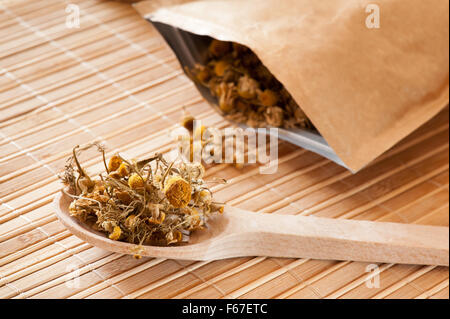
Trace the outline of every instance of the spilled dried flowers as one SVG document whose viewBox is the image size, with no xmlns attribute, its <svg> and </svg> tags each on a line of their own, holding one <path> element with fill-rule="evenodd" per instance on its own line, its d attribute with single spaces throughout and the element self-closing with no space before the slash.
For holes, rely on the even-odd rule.
<svg viewBox="0 0 450 319">
<path fill-rule="evenodd" d="M 180 160 L 168 163 L 160 153 L 148 158 L 138 161 L 129 161 L 118 155 L 113 155 L 107 163 L 105 156 L 105 152 L 102 146 L 98 144 L 92 144 L 82 148 L 76 146 L 73 150 L 73 155 L 68 159 L 64 172 L 61 176 L 62 180 L 70 189 L 69 195 L 74 199 L 70 205 L 70 215 L 87 224 L 94 229 L 107 234 L 110 239 L 137 244 L 137 249 L 143 245 L 169 245 L 187 242 L 192 231 L 202 229 L 210 215 L 216 212 L 223 213 L 223 206 L 213 202 L 212 194 L 203 180 L 204 172 L 203 165 L 196 163 L 187 163 Z M 102 153 L 105 171 L 96 178 L 91 178 L 81 166 L 78 160 L 79 153 L 93 146 L 97 147 L 98 151 Z M 138 250 L 135 256 L 139 256 Z"/>
<path fill-rule="evenodd" d="M 253 127 L 264 127 L 268 126 L 290 128 L 313 128 L 312 124 L 288 92 L 282 85 L 269 71 L 252 51 L 244 46 L 234 43 L 212 40 L 208 52 L 206 65 L 197 65 L 193 68 L 186 70 L 193 80 L 208 88 L 213 96 L 217 97 L 219 108 L 229 119 Z"/>
</svg>

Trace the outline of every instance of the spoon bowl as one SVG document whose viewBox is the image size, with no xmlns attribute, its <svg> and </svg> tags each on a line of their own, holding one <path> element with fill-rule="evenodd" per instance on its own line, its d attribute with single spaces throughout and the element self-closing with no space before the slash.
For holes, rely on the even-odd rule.
<svg viewBox="0 0 450 319">
<path fill-rule="evenodd" d="M 69 212 L 69 205 L 74 200 L 63 191 L 55 195 L 53 203 L 56 210 L 56 214 L 61 223 L 73 234 L 84 241 L 89 243 L 96 247 L 115 252 L 125 254 L 136 254 L 137 244 L 111 240 L 103 233 L 93 229 L 88 225 L 71 216 Z M 193 257 L 188 259 L 202 259 L 198 252 L 205 248 L 214 238 L 218 238 L 226 232 L 229 219 L 228 217 L 216 218 L 220 216 L 213 216 L 208 222 L 208 228 L 203 231 L 193 232 L 190 237 L 189 243 L 177 246 L 169 246 L 165 247 L 157 246 L 143 245 L 139 252 L 141 256 L 146 256 L 170 258 L 182 258 L 186 259 L 186 254 Z"/>
<path fill-rule="evenodd" d="M 207 229 L 195 231 L 191 234 L 189 243 L 181 245 L 164 247 L 144 245 L 139 252 L 141 256 L 190 260 L 213 260 L 249 256 L 261 256 L 339 260 L 370 262 L 439 265 L 449 266 L 449 227 L 392 223 L 337 219 L 303 216 L 255 213 L 228 206 L 226 206 L 223 214 L 211 217 Z M 69 205 L 73 199 L 62 191 L 55 196 L 54 203 L 57 217 L 68 230 L 81 239 L 99 248 L 124 254 L 135 254 L 138 245 L 111 240 L 102 233 L 94 230 L 69 215 Z"/>
</svg>

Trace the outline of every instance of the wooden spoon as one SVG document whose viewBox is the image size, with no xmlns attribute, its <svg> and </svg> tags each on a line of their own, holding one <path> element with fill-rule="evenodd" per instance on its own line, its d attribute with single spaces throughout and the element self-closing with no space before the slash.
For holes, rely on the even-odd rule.
<svg viewBox="0 0 450 319">
<path fill-rule="evenodd" d="M 207 229 L 193 232 L 188 244 L 180 246 L 159 247 L 155 246 L 144 246 L 141 255 L 146 256 L 191 260 L 212 260 L 246 256 L 263 256 L 305 258 L 335 260 L 346 260 L 370 262 L 437 265 L 449 266 L 449 228 L 447 227 L 336 219 L 289 215 L 254 213 L 227 206 L 223 215 L 215 216 L 209 221 Z M 135 254 L 136 245 L 108 239 L 104 234 L 95 231 L 69 215 L 69 204 L 73 199 L 61 191 L 55 196 L 54 203 L 59 220 L 77 237 L 99 248 L 126 254 Z"/>
</svg>

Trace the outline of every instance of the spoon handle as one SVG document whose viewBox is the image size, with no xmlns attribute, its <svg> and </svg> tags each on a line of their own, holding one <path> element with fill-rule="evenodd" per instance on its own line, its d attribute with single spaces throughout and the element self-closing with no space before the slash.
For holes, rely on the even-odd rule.
<svg viewBox="0 0 450 319">
<path fill-rule="evenodd" d="M 327 218 L 272 214 L 255 214 L 250 212 L 236 211 L 234 233 L 228 240 L 237 241 L 233 245 L 241 256 L 255 255 L 264 256 L 306 258 L 336 260 L 347 260 L 369 262 L 437 265 L 449 266 L 449 228 L 447 227 L 354 220 L 334 219 Z"/>
</svg>

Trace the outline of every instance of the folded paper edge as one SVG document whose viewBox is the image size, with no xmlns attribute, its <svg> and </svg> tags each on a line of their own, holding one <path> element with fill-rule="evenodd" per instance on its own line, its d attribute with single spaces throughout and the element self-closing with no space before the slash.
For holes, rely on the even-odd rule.
<svg viewBox="0 0 450 319">
<path fill-rule="evenodd" d="M 409 131 L 392 132 L 392 128 L 382 134 L 381 138 L 384 138 L 386 147 L 374 153 L 369 144 L 363 145 L 351 154 L 346 154 L 342 152 L 337 152 L 333 145 L 333 138 L 325 136 L 327 134 L 321 134 L 328 144 L 343 163 L 345 167 L 353 173 L 357 172 L 369 165 L 377 158 L 388 151 L 394 146 L 444 109 L 449 103 L 449 83 L 447 79 L 446 85 L 442 87 L 441 91 L 436 93 L 437 98 L 425 104 L 424 108 L 428 110 L 420 119 L 407 116 L 398 122 L 396 126 L 400 126 L 406 121 L 416 129 Z M 166 10 L 167 2 L 163 2 L 147 0 L 134 4 L 135 9 L 145 18 L 153 21 L 175 26 L 180 29 L 196 34 L 206 36 L 212 36 L 219 40 L 237 42 L 252 48 L 253 44 L 251 38 L 235 33 L 230 30 L 221 28 L 217 25 L 203 22 L 204 21 L 185 16 L 179 17 L 171 10 Z M 173 5 L 182 4 L 190 0 L 171 0 Z M 228 36 L 221 38 L 215 36 L 217 33 Z M 368 161 L 367 159 L 367 153 L 371 153 Z M 191 25 L 197 25 L 194 31 Z M 175 25 L 172 21 L 176 21 Z M 296 101 L 301 105 L 300 101 Z"/>
</svg>

